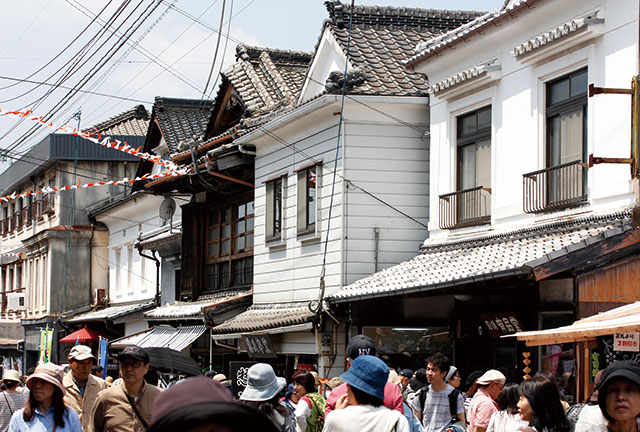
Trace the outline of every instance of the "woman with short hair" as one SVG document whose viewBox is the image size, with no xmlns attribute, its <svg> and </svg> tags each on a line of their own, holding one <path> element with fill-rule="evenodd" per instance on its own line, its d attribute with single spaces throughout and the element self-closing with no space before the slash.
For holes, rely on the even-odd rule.
<svg viewBox="0 0 640 432">
<path fill-rule="evenodd" d="M 635 432 L 639 429 L 637 421 L 640 414 L 640 365 L 630 361 L 612 363 L 603 373 L 598 395 L 598 403 L 607 422 L 605 427 L 594 427 L 588 431 L 609 430 L 615 432 Z"/>
<path fill-rule="evenodd" d="M 314 375 L 306 371 L 299 371 L 292 376 L 293 386 L 295 392 L 299 399 L 294 413 L 296 420 L 296 430 L 299 432 L 314 432 L 318 430 L 324 417 L 326 400 L 316 390 L 316 381 Z"/>
<path fill-rule="evenodd" d="M 28 377 L 26 384 L 30 391 L 27 401 L 24 407 L 14 413 L 10 421 L 9 432 L 38 432 L 42 430 L 60 432 L 82 432 L 81 424 L 78 416 L 75 411 L 65 406 L 63 398 L 65 393 L 65 388 L 62 383 L 64 372 L 63 368 L 52 363 L 44 363 L 36 368 L 34 373 Z"/>
<path fill-rule="evenodd" d="M 553 379 L 547 376 L 537 374 L 529 380 L 523 381 L 520 385 L 520 397 L 517 406 L 520 417 L 528 423 L 529 427 L 519 429 L 524 431 L 549 432 L 571 432 L 572 427 L 566 416 L 561 402 L 560 395 L 557 385 Z"/>
<path fill-rule="evenodd" d="M 519 400 L 520 393 L 518 384 L 514 383 L 506 383 L 496 401 L 500 410 L 492 415 L 487 428 L 487 432 L 511 432 L 523 428 L 527 426 L 527 422 L 522 420 L 518 412 L 517 404 Z"/>
</svg>

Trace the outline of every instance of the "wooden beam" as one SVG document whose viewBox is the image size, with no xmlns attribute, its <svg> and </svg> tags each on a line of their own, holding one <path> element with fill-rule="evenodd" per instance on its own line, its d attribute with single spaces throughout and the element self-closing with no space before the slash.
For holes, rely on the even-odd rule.
<svg viewBox="0 0 640 432">
<path fill-rule="evenodd" d="M 535 280 L 538 281 L 549 277 L 590 261 L 600 258 L 608 254 L 623 250 L 624 249 L 640 245 L 640 230 L 630 230 L 619 235 L 607 238 L 574 252 L 570 252 L 563 256 L 532 269 Z"/>
</svg>

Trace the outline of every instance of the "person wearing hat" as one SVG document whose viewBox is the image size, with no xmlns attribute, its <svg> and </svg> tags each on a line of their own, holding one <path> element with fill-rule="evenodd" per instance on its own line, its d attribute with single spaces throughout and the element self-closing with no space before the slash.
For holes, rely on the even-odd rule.
<svg viewBox="0 0 640 432">
<path fill-rule="evenodd" d="M 98 393 L 106 388 L 104 381 L 96 377 L 91 374 L 92 366 L 97 359 L 92 353 L 90 347 L 83 345 L 75 345 L 70 351 L 68 357 L 68 362 L 71 369 L 64 375 L 63 382 L 66 392 L 64 399 L 66 405 L 74 410 L 80 418 L 84 430 L 88 430 L 92 420 L 91 416 Z"/>
<path fill-rule="evenodd" d="M 147 432 L 179 432 L 209 431 L 242 432 L 247 431 L 278 432 L 278 429 L 265 414 L 245 404 L 234 401 L 230 393 L 221 383 L 204 376 L 199 376 L 185 379 L 166 390 L 157 398 L 153 406 L 152 421 Z"/>
<path fill-rule="evenodd" d="M 488 426 L 492 415 L 499 411 L 498 407 L 495 401 L 501 393 L 506 381 L 506 377 L 499 371 L 492 369 L 480 376 L 476 382 L 478 390 L 473 397 L 470 403 L 468 411 L 469 432 L 485 432 Z"/>
<path fill-rule="evenodd" d="M 65 406 L 64 400 L 65 388 L 62 383 L 64 373 L 63 368 L 52 363 L 43 363 L 36 368 L 33 374 L 28 377 L 26 384 L 30 391 L 28 398 L 23 408 L 16 411 L 11 418 L 9 426 L 9 432 L 31 432 L 42 431 L 69 432 L 83 432 L 79 417 L 74 410 Z"/>
<path fill-rule="evenodd" d="M 347 393 L 340 396 L 333 411 L 326 417 L 323 432 L 349 432 L 353 431 L 366 432 L 409 432 L 409 425 L 406 418 L 395 409 L 389 409 L 384 406 L 385 388 L 388 381 L 389 369 L 383 361 L 371 355 L 359 355 L 353 362 L 349 370 L 341 375 L 347 387 Z"/>
<path fill-rule="evenodd" d="M 408 390 L 410 382 L 413 377 L 413 371 L 409 369 L 404 369 L 399 372 L 400 382 L 402 386 L 403 397 L 404 397 L 404 393 Z"/>
<path fill-rule="evenodd" d="M 365 335 L 356 335 L 349 340 L 346 350 L 347 362 L 354 362 L 359 355 L 367 355 L 376 356 L 376 350 L 374 341 L 369 337 Z M 385 386 L 384 405 L 390 409 L 394 409 L 403 415 L 403 403 L 402 394 L 399 388 L 392 383 L 388 382 Z M 347 393 L 347 385 L 345 383 L 332 390 L 327 400 L 325 408 L 325 418 L 334 408 L 339 398 Z"/>
<path fill-rule="evenodd" d="M 111 387 L 99 393 L 95 405 L 93 413 L 93 429 L 97 432 L 107 431 L 112 432 L 141 432 L 146 430 L 151 420 L 152 408 L 154 402 L 161 392 L 160 388 L 144 382 L 144 377 L 149 369 L 149 357 L 147 351 L 140 347 L 132 345 L 124 348 L 117 356 L 119 362 L 122 385 Z"/>
<path fill-rule="evenodd" d="M 637 422 L 640 415 L 640 365 L 632 361 L 621 361 L 613 363 L 606 368 L 602 376 L 602 380 L 598 392 L 598 404 L 606 421 L 606 428 L 600 428 L 594 430 L 609 430 L 615 432 L 636 432 L 639 428 Z"/>
<path fill-rule="evenodd" d="M 460 386 L 461 382 L 461 378 L 457 369 L 454 365 L 451 365 L 447 374 L 444 379 L 446 383 L 457 389 Z"/>
<path fill-rule="evenodd" d="M 6 432 L 8 429 L 12 414 L 22 407 L 26 401 L 28 396 L 27 394 L 17 390 L 21 382 L 18 371 L 6 369 L 3 374 L 2 379 L 5 389 L 0 397 L 0 432 Z"/>
<path fill-rule="evenodd" d="M 293 432 L 295 429 L 287 409 L 279 403 L 279 398 L 286 385 L 286 379 L 281 377 L 277 377 L 271 365 L 264 363 L 257 363 L 250 367 L 247 372 L 247 384 L 240 397 L 240 401 L 245 404 L 267 415 L 267 416 L 280 432 Z"/>
</svg>

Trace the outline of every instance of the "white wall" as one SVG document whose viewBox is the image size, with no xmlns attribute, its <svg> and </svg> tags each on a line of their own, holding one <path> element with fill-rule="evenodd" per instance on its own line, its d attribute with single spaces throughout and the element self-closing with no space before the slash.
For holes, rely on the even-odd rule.
<svg viewBox="0 0 640 432">
<path fill-rule="evenodd" d="M 455 117 L 483 106 L 492 105 L 492 229 L 508 228 L 570 215 L 613 210 L 633 205 L 633 197 L 628 165 L 598 165 L 588 171 L 588 187 L 589 205 L 559 212 L 534 215 L 523 214 L 522 174 L 545 168 L 546 129 L 545 120 L 545 83 L 584 67 L 588 67 L 588 82 L 601 87 L 630 88 L 631 77 L 637 73 L 638 3 L 628 0 L 617 0 L 604 2 L 575 0 L 560 2 L 537 2 L 535 8 L 515 14 L 516 18 L 508 18 L 479 36 L 474 34 L 454 48 L 415 66 L 417 71 L 427 73 L 432 84 L 492 59 L 503 68 L 497 74 L 500 78 L 486 89 L 480 87 L 454 97 L 436 94 L 431 96 L 431 206 L 429 227 L 433 236 L 443 236 L 489 229 L 477 227 L 443 233 L 438 228 L 438 196 L 455 190 L 455 175 L 456 152 Z M 630 96 L 618 95 L 599 95 L 588 99 L 588 154 L 611 157 L 630 157 Z M 511 53 L 515 46 L 571 20 L 599 10 L 605 24 L 589 26 L 587 30 L 594 36 L 567 36 L 537 50 L 538 61 L 514 58 Z M 563 47 L 559 52 L 544 58 L 544 50 L 550 51 Z"/>
<path fill-rule="evenodd" d="M 361 98 L 372 109 L 347 99 L 331 220 L 331 229 L 327 249 L 325 283 L 327 295 L 343 285 L 373 272 L 373 227 L 380 229 L 379 268 L 390 266 L 414 255 L 427 232 L 424 228 L 358 189 L 349 189 L 346 195 L 344 177 L 383 200 L 425 223 L 428 213 L 428 140 L 423 140 L 423 133 L 382 115 L 379 110 L 423 129 L 428 110 L 425 98 L 371 98 Z M 317 298 L 329 215 L 329 208 L 338 129 L 339 97 L 328 96 L 304 116 L 291 119 L 271 132 L 295 147 L 287 146 L 267 135 L 249 137 L 246 142 L 257 145 L 255 195 L 254 303 L 301 301 Z M 323 163 L 320 197 L 322 235 L 314 239 L 298 238 L 296 226 L 297 180 L 295 170 L 312 162 L 312 158 Z M 284 201 L 284 241 L 276 244 L 265 242 L 265 181 L 281 174 L 288 176 Z M 345 195 L 349 203 L 345 214 Z"/>
</svg>

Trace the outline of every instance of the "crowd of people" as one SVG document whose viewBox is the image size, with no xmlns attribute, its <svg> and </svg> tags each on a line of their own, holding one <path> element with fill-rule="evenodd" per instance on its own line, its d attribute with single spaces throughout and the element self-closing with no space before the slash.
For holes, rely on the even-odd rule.
<svg viewBox="0 0 640 432">
<path fill-rule="evenodd" d="M 327 393 L 320 392 L 317 374 L 305 371 L 296 372 L 287 386 L 286 378 L 278 377 L 270 364 L 258 363 L 248 368 L 246 386 L 237 399 L 232 396 L 229 380 L 223 374 L 186 378 L 163 390 L 144 379 L 149 370 L 149 356 L 144 348 L 128 346 L 117 355 L 121 377 L 112 383 L 98 378 L 102 371 L 95 366 L 96 359 L 89 347 L 77 344 L 69 353 L 69 371 L 51 363 L 40 364 L 24 378 L 14 370 L 5 370 L 2 377 L 3 390 L 0 399 L 0 432 L 44 431 L 53 432 L 105 431 L 162 432 L 230 432 L 251 430 L 273 432 L 337 432 L 342 431 L 389 432 L 638 432 L 640 428 L 640 365 L 632 361 L 615 362 L 597 375 L 595 391 L 585 403 L 569 406 L 563 400 L 553 375 L 541 372 L 519 384 L 506 382 L 506 378 L 499 370 L 477 371 L 466 377 L 464 391 L 460 389 L 463 381 L 458 370 L 444 354 L 436 353 L 428 358 L 424 369 L 395 371 L 376 356 L 375 344 L 368 336 L 358 335 L 351 339 L 346 350 L 349 370 L 327 382 Z"/>
</svg>

